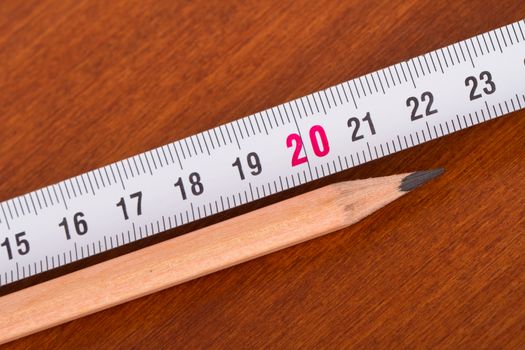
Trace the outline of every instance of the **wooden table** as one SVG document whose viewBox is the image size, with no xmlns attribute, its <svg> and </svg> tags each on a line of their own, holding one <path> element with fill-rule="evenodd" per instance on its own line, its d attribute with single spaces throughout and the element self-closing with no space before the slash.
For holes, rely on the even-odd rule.
<svg viewBox="0 0 525 350">
<path fill-rule="evenodd" d="M 525 17 L 523 0 L 437 1 L 398 0 L 388 1 L 102 1 L 66 0 L 53 2 L 4 0 L 0 4 L 0 200 L 9 198 L 366 73 Z M 351 170 L 316 183 L 309 188 L 343 179 L 362 178 L 443 166 L 448 170 L 440 179 L 386 207 L 353 227 L 28 337 L 10 344 L 14 348 L 213 348 L 525 348 L 525 111 L 521 111 Z M 277 198 L 256 204 L 261 206 Z"/>
</svg>

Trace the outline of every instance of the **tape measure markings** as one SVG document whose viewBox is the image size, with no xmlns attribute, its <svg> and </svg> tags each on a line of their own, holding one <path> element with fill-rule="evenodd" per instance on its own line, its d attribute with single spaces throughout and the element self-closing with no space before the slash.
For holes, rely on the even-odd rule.
<svg viewBox="0 0 525 350">
<path fill-rule="evenodd" d="M 514 23 L 328 88 L 109 165 L 0 203 L 0 286 L 76 261 L 311 181 L 426 142 L 523 108 L 525 104 L 524 84 L 525 74 L 525 24 L 524 20 Z M 460 88 L 470 93 L 470 101 L 453 94 Z M 239 171 L 240 179 L 234 180 L 228 171 L 233 168 Z M 139 213 L 138 203 L 144 196 L 145 210 Z M 399 101 L 409 96 L 400 114 Z M 123 210 L 125 221 L 110 216 L 122 215 Z M 501 70 L 503 64 L 512 74 Z M 412 112 L 407 124 L 406 112 Z"/>
</svg>

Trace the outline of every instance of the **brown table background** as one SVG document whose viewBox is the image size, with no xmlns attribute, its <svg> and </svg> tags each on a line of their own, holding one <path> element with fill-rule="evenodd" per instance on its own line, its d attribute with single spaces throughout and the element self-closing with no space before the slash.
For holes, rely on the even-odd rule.
<svg viewBox="0 0 525 350">
<path fill-rule="evenodd" d="M 128 1 L 61 0 L 53 2 L 4 0 L 0 4 L 0 199 L 6 199 L 335 84 L 525 17 L 523 0 L 439 1 Z M 439 179 L 347 229 L 28 337 L 8 345 L 14 348 L 264 348 L 418 348 L 525 348 L 525 114 L 524 110 L 351 170 L 311 185 L 444 166 L 448 171 Z"/>
</svg>

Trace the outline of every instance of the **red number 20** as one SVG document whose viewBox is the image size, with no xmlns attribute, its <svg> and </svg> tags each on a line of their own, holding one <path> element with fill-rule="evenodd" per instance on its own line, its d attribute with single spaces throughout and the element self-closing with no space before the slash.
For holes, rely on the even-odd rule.
<svg viewBox="0 0 525 350">
<path fill-rule="evenodd" d="M 326 156 L 329 152 L 330 149 L 326 133 L 323 127 L 319 125 L 315 125 L 310 128 L 309 135 L 310 140 L 315 156 L 321 157 Z M 300 156 L 301 151 L 303 146 L 302 140 L 299 134 L 289 134 L 286 141 L 288 149 L 289 148 L 295 147 L 292 157 L 292 166 L 297 166 L 308 161 L 306 156 Z"/>
</svg>

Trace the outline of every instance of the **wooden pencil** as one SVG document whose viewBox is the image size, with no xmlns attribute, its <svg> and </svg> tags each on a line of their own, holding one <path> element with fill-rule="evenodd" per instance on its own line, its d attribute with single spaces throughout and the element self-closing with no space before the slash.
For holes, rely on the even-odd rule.
<svg viewBox="0 0 525 350">
<path fill-rule="evenodd" d="M 4 296 L 0 298 L 0 344 L 131 300 L 261 256 L 340 229 L 356 222 L 422 184 L 442 173 L 442 169 L 361 180 L 337 183 L 313 191 L 163 242 L 48 281 Z"/>
</svg>

